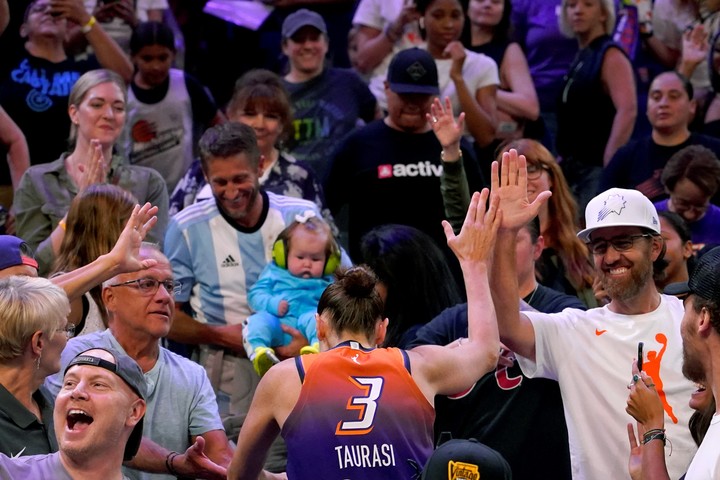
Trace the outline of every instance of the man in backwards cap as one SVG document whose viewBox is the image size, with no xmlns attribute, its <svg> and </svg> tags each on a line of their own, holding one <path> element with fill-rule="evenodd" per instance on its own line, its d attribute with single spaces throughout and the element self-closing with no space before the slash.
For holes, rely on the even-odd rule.
<svg viewBox="0 0 720 480">
<path fill-rule="evenodd" d="M 109 480 L 122 478 L 121 466 L 123 461 L 131 459 L 137 452 L 142 434 L 143 419 L 146 408 L 145 398 L 147 389 L 142 371 L 134 361 L 120 352 L 102 349 L 92 349 L 81 353 L 70 362 L 64 373 L 63 386 L 56 400 L 54 411 L 54 419 L 59 451 L 53 454 L 11 458 L 0 454 L 0 478 L 52 478 L 58 480 L 100 478 Z"/>
<path fill-rule="evenodd" d="M 717 447 L 720 442 L 720 405 L 720 370 L 716 370 L 720 364 L 720 247 L 716 247 L 702 256 L 691 274 L 688 282 L 668 285 L 666 292 L 674 294 L 687 294 L 684 300 L 685 312 L 681 326 L 683 342 L 683 374 L 690 380 L 710 389 L 715 400 L 715 414 L 698 450 L 691 463 L 685 476 L 686 480 L 712 478 L 720 478 L 720 451 Z"/>
<path fill-rule="evenodd" d="M 532 205 L 527 202 L 527 176 L 525 158 L 513 150 L 503 155 L 501 177 L 494 165 L 492 179 L 493 193 L 501 198 L 502 223 L 496 245 L 491 286 L 498 319 L 501 340 L 516 353 L 523 372 L 526 376 L 555 379 L 559 382 L 568 429 L 573 479 L 627 478 L 627 424 L 631 419 L 624 410 L 633 359 L 637 357 L 639 342 L 644 342 L 644 369 L 663 398 L 668 437 L 672 439 L 672 456 L 667 456 L 670 478 L 680 478 L 696 450 L 687 426 L 692 412 L 688 405 L 688 399 L 695 388 L 681 373 L 682 345 L 680 330 L 683 309 L 679 299 L 658 293 L 653 280 L 653 263 L 663 255 L 663 245 L 657 213 L 652 203 L 638 191 L 612 188 L 590 200 L 586 209 L 586 228 L 577 235 L 587 243 L 594 261 L 597 275 L 610 299 L 609 305 L 584 311 L 569 308 L 559 313 L 519 312 L 515 249 L 505 247 L 514 241 L 520 228 L 537 213 L 540 204 L 550 196 L 549 192 L 542 192 Z"/>
</svg>

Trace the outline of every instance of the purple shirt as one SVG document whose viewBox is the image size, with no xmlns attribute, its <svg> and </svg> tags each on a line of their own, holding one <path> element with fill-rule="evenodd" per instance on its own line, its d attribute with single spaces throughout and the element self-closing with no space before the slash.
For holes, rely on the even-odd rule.
<svg viewBox="0 0 720 480">
<path fill-rule="evenodd" d="M 688 224 L 691 231 L 691 239 L 694 245 L 716 245 L 720 244 L 720 207 L 710 204 L 706 213 L 700 220 Z M 658 212 L 668 210 L 668 198 L 654 204 Z"/>
</svg>

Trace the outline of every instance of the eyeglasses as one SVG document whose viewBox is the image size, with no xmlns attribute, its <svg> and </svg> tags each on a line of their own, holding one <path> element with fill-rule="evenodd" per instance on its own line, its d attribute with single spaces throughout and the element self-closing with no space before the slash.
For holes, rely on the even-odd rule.
<svg viewBox="0 0 720 480">
<path fill-rule="evenodd" d="M 57 332 L 64 332 L 68 340 L 69 339 L 75 336 L 75 325 L 71 323 L 67 323 L 66 327 L 56 329 Z"/>
<path fill-rule="evenodd" d="M 705 203 L 701 204 L 694 203 L 690 201 L 685 200 L 674 195 L 671 195 L 671 202 L 675 209 L 682 212 L 691 211 L 696 212 L 700 214 L 706 212 L 709 206 L 710 200 L 708 199 Z"/>
<path fill-rule="evenodd" d="M 141 294 L 149 296 L 156 294 L 161 284 L 162 284 L 167 292 L 171 295 L 176 295 L 180 293 L 181 283 L 173 280 L 160 281 L 153 278 L 139 278 L 141 279 L 132 280 L 109 286 L 111 287 L 130 286 L 138 289 Z"/>
<path fill-rule="evenodd" d="M 549 171 L 549 169 L 540 163 L 531 163 L 527 162 L 527 178 L 530 180 L 535 180 L 539 178 L 544 171 Z"/>
<path fill-rule="evenodd" d="M 601 239 L 594 241 L 588 243 L 590 249 L 593 254 L 602 255 L 606 253 L 608 248 L 610 245 L 618 252 L 624 252 L 630 250 L 633 246 L 635 238 L 649 238 L 653 236 L 652 234 L 635 234 L 637 235 L 632 235 L 607 239 Z"/>
</svg>

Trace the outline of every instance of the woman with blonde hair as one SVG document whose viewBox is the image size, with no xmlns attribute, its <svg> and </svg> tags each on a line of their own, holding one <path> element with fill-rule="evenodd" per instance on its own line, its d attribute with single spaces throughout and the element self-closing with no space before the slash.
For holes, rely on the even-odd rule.
<svg viewBox="0 0 720 480">
<path fill-rule="evenodd" d="M 576 38 L 580 50 L 564 78 L 564 83 L 558 102 L 556 147 L 564 173 L 581 210 L 597 192 L 602 170 L 610 161 L 615 152 L 629 140 L 633 130 L 637 114 L 637 97 L 633 67 L 630 60 L 620 45 L 613 40 L 612 35 L 616 20 L 614 0 L 562 0 L 558 19 L 560 31 L 570 38 Z"/>
<path fill-rule="evenodd" d="M 73 86 L 69 98 L 68 113 L 72 122 L 71 134 L 72 150 L 50 163 L 32 166 L 25 173 L 15 194 L 16 223 L 18 236 L 24 239 L 36 253 L 40 275 L 46 275 L 52 267 L 66 231 L 66 215 L 75 196 L 93 184 L 106 183 L 117 185 L 132 193 L 142 205 L 147 201 L 158 208 L 156 227 L 150 233 L 150 240 L 158 242 L 162 240 L 167 222 L 168 197 L 166 184 L 162 176 L 153 169 L 129 164 L 125 157 L 113 153 L 113 148 L 125 125 L 126 117 L 127 91 L 123 79 L 112 71 L 101 69 L 90 71 L 82 75 Z"/>
<path fill-rule="evenodd" d="M 105 184 L 90 185 L 74 199 L 68 212 L 66 230 L 55 264 L 55 272 L 68 272 L 88 264 L 112 250 L 130 216 L 137 201 L 132 194 L 117 186 Z M 98 284 L 82 297 L 74 301 L 69 321 L 75 325 L 79 335 L 105 329 L 107 325 L 107 316 L 102 299 L 102 287 Z"/>
<path fill-rule="evenodd" d="M 53 403 L 50 396 L 41 386 L 47 376 L 56 373 L 60 368 L 60 355 L 73 331 L 73 326 L 66 319 L 69 309 L 68 298 L 63 290 L 46 279 L 27 276 L 12 276 L 0 280 L 0 432 L 0 453 L 11 456 L 46 454 L 56 451 L 58 447 L 53 428 Z"/>
</svg>

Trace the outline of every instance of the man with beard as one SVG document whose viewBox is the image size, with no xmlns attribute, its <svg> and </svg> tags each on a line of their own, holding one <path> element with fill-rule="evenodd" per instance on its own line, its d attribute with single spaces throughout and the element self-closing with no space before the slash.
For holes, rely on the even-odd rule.
<svg viewBox="0 0 720 480">
<path fill-rule="evenodd" d="M 320 216 L 317 205 L 306 200 L 278 195 L 262 190 L 259 184 L 261 158 L 253 128 L 240 123 L 231 122 L 207 129 L 199 141 L 200 157 L 204 174 L 213 192 L 213 198 L 191 205 L 172 218 L 166 233 L 164 250 L 171 263 L 173 276 L 180 284 L 180 290 L 176 295 L 174 320 L 168 338 L 178 342 L 198 346 L 198 360 L 206 369 L 212 385 L 216 392 L 219 410 L 228 438 L 235 440 L 248 409 L 259 378 L 245 354 L 242 331 L 243 323 L 252 312 L 247 302 L 247 291 L 257 280 L 262 270 L 272 257 L 272 247 L 278 235 L 297 216 L 310 209 Z M 284 471 L 284 454 L 278 450 L 270 453 L 268 467 L 274 471 Z M 299 351 L 298 341 L 288 346 L 274 349 L 281 356 L 292 356 Z"/>
<path fill-rule="evenodd" d="M 716 410 L 709 427 L 700 446 L 687 471 L 685 480 L 712 479 L 720 478 L 720 451 L 717 447 L 720 442 L 720 396 L 720 291 L 720 247 L 716 247 L 701 257 L 688 282 L 670 285 L 667 290 L 675 294 L 687 294 L 684 300 L 685 312 L 681 326 L 683 345 L 683 374 L 690 380 L 711 389 L 716 405 Z"/>
<path fill-rule="evenodd" d="M 663 256 L 663 245 L 657 213 L 651 202 L 638 191 L 613 188 L 602 193 L 590 201 L 586 209 L 586 228 L 577 235 L 588 243 L 598 275 L 610 299 L 609 305 L 588 310 L 567 309 L 559 313 L 519 312 L 515 249 L 505 247 L 514 242 L 521 227 L 534 215 L 551 193 L 543 191 L 531 205 L 527 199 L 527 175 L 525 158 L 513 150 L 503 155 L 501 177 L 497 164 L 493 165 L 492 190 L 499 198 L 503 217 L 496 247 L 491 283 L 501 339 L 516 355 L 524 374 L 529 377 L 550 378 L 559 382 L 568 430 L 573 479 L 628 478 L 626 449 L 628 416 L 624 411 L 629 373 L 627 363 L 637 356 L 638 342 L 644 342 L 647 360 L 657 362 L 653 369 L 655 383 L 662 383 L 663 392 L 673 414 L 666 414 L 667 433 L 673 442 L 672 455 L 667 458 L 671 478 L 680 478 L 696 450 L 687 426 L 692 412 L 686 402 L 695 387 L 683 377 L 679 367 L 682 354 L 680 327 L 683 306 L 677 298 L 657 293 L 652 276 L 652 264 Z"/>
</svg>

